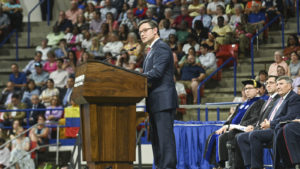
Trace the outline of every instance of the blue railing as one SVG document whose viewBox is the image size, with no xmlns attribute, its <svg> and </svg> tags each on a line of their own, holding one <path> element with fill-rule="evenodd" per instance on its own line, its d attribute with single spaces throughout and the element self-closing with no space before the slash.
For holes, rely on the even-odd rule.
<svg viewBox="0 0 300 169">
<path fill-rule="evenodd" d="M 254 72 L 254 54 L 253 43 L 255 38 L 258 38 L 259 33 L 260 34 L 266 29 L 274 22 L 281 17 L 282 20 L 281 21 L 282 25 L 281 23 L 282 29 L 281 27 L 282 31 L 282 49 L 284 49 L 284 19 L 283 15 L 278 15 L 269 22 L 261 29 L 254 35 L 252 36 L 250 45 L 251 59 L 251 67 L 252 79 L 256 78 L 255 77 Z"/>
<path fill-rule="evenodd" d="M 31 47 L 30 46 L 30 40 L 31 24 L 30 20 L 31 18 L 31 13 L 39 6 L 41 6 L 39 5 L 45 1 L 46 0 L 41 0 L 29 11 L 28 16 L 28 22 L 27 20 L 28 24 L 28 28 L 27 32 L 28 30 L 27 44 L 27 48 Z M 50 25 L 50 2 L 51 1 L 47 0 L 47 21 L 49 27 Z"/>
<path fill-rule="evenodd" d="M 236 59 L 233 57 L 231 57 L 228 59 L 219 67 L 212 73 L 202 81 L 199 85 L 197 91 L 198 89 L 198 93 L 197 102 L 199 105 L 201 102 L 200 90 L 202 86 L 203 86 L 206 81 L 207 81 L 225 66 L 231 61 L 234 61 L 234 71 L 233 69 L 234 73 L 234 96 L 236 96 Z M 198 121 L 200 121 L 200 107 L 198 110 Z"/>
<path fill-rule="evenodd" d="M 15 33 L 16 37 L 16 61 L 20 60 L 19 59 L 18 44 L 18 40 L 19 36 L 18 38 L 18 33 L 16 29 L 15 29 L 9 33 L 8 36 L 6 36 L 2 42 L 0 44 L 0 48 L 4 45 L 11 36 Z"/>
<path fill-rule="evenodd" d="M 299 20 L 299 0 L 297 0 L 296 3 L 296 8 L 297 12 L 296 10 L 297 14 L 297 19 L 296 17 L 297 21 L 297 34 L 300 35 L 300 31 Z"/>
</svg>

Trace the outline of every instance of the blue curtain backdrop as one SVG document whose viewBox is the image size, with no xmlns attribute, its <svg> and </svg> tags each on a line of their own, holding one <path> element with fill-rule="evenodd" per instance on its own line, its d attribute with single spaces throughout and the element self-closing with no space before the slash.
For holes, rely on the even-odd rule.
<svg viewBox="0 0 300 169">
<path fill-rule="evenodd" d="M 207 138 L 210 134 L 218 129 L 222 126 L 223 122 L 210 122 L 188 121 L 190 122 L 175 121 L 174 130 L 175 137 L 176 141 L 177 161 L 178 161 L 177 165 L 177 169 L 210 169 L 214 166 L 209 165 L 207 161 L 203 159 L 203 155 L 205 147 L 205 143 Z M 265 151 L 265 157 L 264 155 L 265 164 L 271 164 L 272 162 L 268 151 Z M 152 169 L 155 169 L 154 165 Z"/>
</svg>

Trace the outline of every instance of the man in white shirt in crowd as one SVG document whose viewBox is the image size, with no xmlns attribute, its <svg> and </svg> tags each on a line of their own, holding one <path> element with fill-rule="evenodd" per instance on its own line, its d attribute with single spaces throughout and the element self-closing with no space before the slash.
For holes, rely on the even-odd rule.
<svg viewBox="0 0 300 169">
<path fill-rule="evenodd" d="M 67 84 L 67 80 L 69 75 L 67 71 L 62 69 L 63 61 L 64 63 L 63 59 L 57 59 L 57 70 L 51 73 L 49 78 L 53 79 L 54 83 L 54 86 L 58 88 L 62 88 Z"/>
<path fill-rule="evenodd" d="M 200 50 L 201 54 L 199 58 L 201 65 L 205 70 L 206 71 L 206 75 L 210 75 L 211 73 L 217 69 L 216 58 L 215 54 L 211 52 L 208 51 L 209 47 L 207 44 L 203 44 L 200 46 Z"/>
<path fill-rule="evenodd" d="M 123 47 L 123 43 L 120 41 L 119 40 L 118 35 L 114 33 L 110 33 L 109 36 L 109 42 L 103 47 L 103 51 L 104 53 L 111 52 L 113 56 L 119 55 L 121 50 Z"/>
</svg>

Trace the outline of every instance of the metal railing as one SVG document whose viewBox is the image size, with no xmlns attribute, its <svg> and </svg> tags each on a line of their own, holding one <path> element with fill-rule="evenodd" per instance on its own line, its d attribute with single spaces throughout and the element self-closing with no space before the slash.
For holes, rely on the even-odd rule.
<svg viewBox="0 0 300 169">
<path fill-rule="evenodd" d="M 252 36 L 250 46 L 251 62 L 251 67 L 252 79 L 256 78 L 255 77 L 254 72 L 254 50 L 253 45 L 255 37 L 256 38 L 258 38 L 259 34 L 260 34 L 265 30 L 274 22 L 281 17 L 281 23 L 282 23 L 281 25 L 282 29 L 281 27 L 282 33 L 282 49 L 284 49 L 284 16 L 280 14 L 278 15 L 269 22 L 261 29 L 254 35 Z"/>
<path fill-rule="evenodd" d="M 8 35 L 8 36 L 5 37 L 0 44 L 0 48 L 3 47 L 3 46 L 11 36 L 15 33 L 16 39 L 16 61 L 20 60 L 19 59 L 19 54 L 18 49 L 19 51 L 18 43 L 19 45 L 18 41 L 18 37 L 19 39 L 18 33 L 16 29 L 12 30 Z"/>
<path fill-rule="evenodd" d="M 29 11 L 28 16 L 28 23 L 27 27 L 28 25 L 27 44 L 27 48 L 30 48 L 30 42 L 31 38 L 30 40 L 31 24 L 30 20 L 31 18 L 31 14 L 37 7 L 41 5 L 41 3 L 42 3 L 46 0 L 39 0 L 39 2 Z M 50 25 L 50 0 L 47 0 L 47 23 L 49 27 Z"/>
<path fill-rule="evenodd" d="M 77 135 L 76 142 L 71 153 L 70 162 L 68 164 L 68 168 L 74 169 L 79 168 L 81 168 L 81 158 L 82 160 L 81 155 L 82 146 L 81 135 L 81 128 Z M 77 148 L 77 156 L 75 161 L 74 163 L 74 158 L 72 158 L 76 155 L 75 154 Z M 75 166 L 79 165 L 78 166 L 78 167 Z"/>
<path fill-rule="evenodd" d="M 212 73 L 202 81 L 201 82 L 199 85 L 197 91 L 198 89 L 197 95 L 198 93 L 197 102 L 199 105 L 201 102 L 200 90 L 202 86 L 203 86 L 206 81 L 207 81 L 225 66 L 231 61 L 234 61 L 234 71 L 233 69 L 234 73 L 234 96 L 236 96 L 236 59 L 233 57 L 231 57 L 228 59 L 219 67 Z M 198 109 L 198 121 L 200 121 L 200 109 Z"/>
</svg>

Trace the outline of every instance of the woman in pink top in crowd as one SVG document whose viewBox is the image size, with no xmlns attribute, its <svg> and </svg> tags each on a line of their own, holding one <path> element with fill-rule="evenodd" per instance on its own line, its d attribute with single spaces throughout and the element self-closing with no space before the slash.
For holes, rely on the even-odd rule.
<svg viewBox="0 0 300 169">
<path fill-rule="evenodd" d="M 44 65 L 43 70 L 49 73 L 49 74 L 56 70 L 57 70 L 57 65 L 55 53 L 51 51 L 50 50 L 47 54 L 48 59 L 46 63 Z"/>
</svg>

